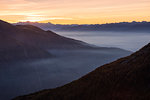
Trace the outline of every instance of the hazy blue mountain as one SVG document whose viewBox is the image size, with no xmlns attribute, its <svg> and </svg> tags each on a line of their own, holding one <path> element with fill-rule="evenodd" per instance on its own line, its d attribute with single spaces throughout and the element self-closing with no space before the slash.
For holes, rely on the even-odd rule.
<svg viewBox="0 0 150 100">
<path fill-rule="evenodd" d="M 58 24 L 46 23 L 30 22 L 23 22 L 15 23 L 15 25 L 26 25 L 28 24 L 37 26 L 45 30 L 63 31 L 117 31 L 132 32 L 150 32 L 150 22 L 144 22 L 146 21 L 141 22 L 137 22 L 133 21 L 134 22 L 124 22 L 116 23 L 100 24 L 86 24 L 80 25 L 76 24 L 70 25 L 64 25 Z"/>
</svg>

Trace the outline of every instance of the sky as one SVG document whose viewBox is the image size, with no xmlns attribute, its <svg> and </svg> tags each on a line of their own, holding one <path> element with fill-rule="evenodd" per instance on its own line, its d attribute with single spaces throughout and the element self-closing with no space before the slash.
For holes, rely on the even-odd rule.
<svg viewBox="0 0 150 100">
<path fill-rule="evenodd" d="M 122 22 L 143 21 L 150 21 L 150 0 L 0 0 L 0 19 L 6 21 L 13 23 L 18 22 L 23 22 L 27 21 L 36 22 L 42 22 L 44 23 L 51 22 L 55 24 L 100 24 L 109 23 Z"/>
</svg>

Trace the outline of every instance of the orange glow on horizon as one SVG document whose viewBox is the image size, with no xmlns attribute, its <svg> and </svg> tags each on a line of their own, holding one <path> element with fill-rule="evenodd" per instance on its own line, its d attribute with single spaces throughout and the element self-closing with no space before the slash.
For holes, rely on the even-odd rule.
<svg viewBox="0 0 150 100">
<path fill-rule="evenodd" d="M 150 1 L 148 0 L 88 0 L 90 1 L 84 0 L 75 0 L 77 1 L 71 0 L 22 0 L 1 0 L 0 3 L 0 19 L 3 20 L 13 23 L 18 22 L 23 22 L 27 21 L 34 22 L 41 22 L 45 23 L 50 22 L 56 24 L 100 24 L 109 23 L 122 22 L 143 21 L 150 21 Z"/>
</svg>

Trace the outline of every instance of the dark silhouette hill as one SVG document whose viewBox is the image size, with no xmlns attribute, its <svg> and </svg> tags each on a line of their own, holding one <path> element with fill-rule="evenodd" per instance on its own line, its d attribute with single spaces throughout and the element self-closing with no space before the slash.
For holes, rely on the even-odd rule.
<svg viewBox="0 0 150 100">
<path fill-rule="evenodd" d="M 89 47 L 87 46 L 82 45 L 83 42 L 67 38 L 60 36 L 53 32 L 49 31 L 45 31 L 37 27 L 30 25 L 19 25 L 15 26 L 4 21 L 0 20 L 0 61 L 12 60 L 21 59 L 36 58 L 51 57 L 52 55 L 45 50 L 48 49 L 60 49 L 65 48 L 65 49 L 77 47 Z"/>
<path fill-rule="evenodd" d="M 47 50 L 52 49 L 92 49 L 105 49 L 109 50 L 116 49 L 114 50 L 126 51 L 116 48 L 106 48 L 93 46 L 81 41 L 69 38 L 64 37 L 57 34 L 51 31 L 45 31 L 35 26 L 29 25 L 13 25 L 1 20 L 0 21 L 0 58 L 1 62 L 3 60 L 15 59 L 28 58 L 38 58 L 45 57 L 49 57 L 53 56 L 51 54 L 47 52 Z"/>
<path fill-rule="evenodd" d="M 69 38 L 64 37 L 57 34 L 51 31 L 45 31 L 35 26 L 29 25 L 12 25 L 6 22 L 2 21 L 0 21 L 0 30 L 1 34 L 4 34 L 16 40 L 26 44 L 32 46 L 38 47 L 46 49 L 69 49 L 73 48 L 71 49 L 87 48 L 85 49 L 89 48 L 93 48 L 93 46 L 91 46 L 88 44 L 81 41 Z"/>
<path fill-rule="evenodd" d="M 108 64 L 102 66 L 98 68 L 86 75 L 81 78 L 63 86 L 53 89 L 49 89 L 38 92 L 28 95 L 18 97 L 13 100 L 149 100 L 150 98 L 150 43 L 138 51 L 129 56 L 120 59 Z"/>
<path fill-rule="evenodd" d="M 66 49 L 85 48 L 92 48 L 92 47 L 85 43 L 80 41 L 68 38 L 58 35 L 55 33 L 51 31 L 45 31 L 37 27 L 30 25 L 18 25 L 16 26 L 8 23 L 4 21 L 0 20 L 0 61 L 11 60 L 9 59 L 14 60 L 24 58 L 22 59 L 32 58 L 51 57 L 52 55 L 45 50 L 50 49 Z"/>
<path fill-rule="evenodd" d="M 19 33 L 20 35 L 19 31 L 21 31 L 14 26 L 6 22 L 0 20 L 0 61 L 15 60 L 23 59 L 36 58 L 41 58 L 50 57 L 51 55 L 46 51 L 40 48 L 33 46 L 28 45 L 25 43 L 21 41 L 20 41 L 16 38 L 15 38 Z"/>
<path fill-rule="evenodd" d="M 37 27 L 30 25 L 17 25 L 16 27 L 20 29 L 22 29 L 22 34 L 18 35 L 17 37 L 20 41 L 25 42 L 30 45 L 36 46 L 46 49 L 81 49 L 94 48 L 88 44 L 78 40 L 76 40 L 69 38 L 64 37 L 57 34 L 51 31 L 45 31 Z"/>
</svg>

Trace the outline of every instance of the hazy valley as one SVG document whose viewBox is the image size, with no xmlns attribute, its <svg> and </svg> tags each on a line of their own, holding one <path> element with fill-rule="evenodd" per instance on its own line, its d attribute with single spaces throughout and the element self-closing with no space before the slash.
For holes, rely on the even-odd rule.
<svg viewBox="0 0 150 100">
<path fill-rule="evenodd" d="M 95 70 L 80 78 L 79 79 L 60 87 L 49 89 L 44 90 L 30 94 L 22 96 L 20 96 L 14 99 L 15 100 L 66 100 L 100 100 L 98 99 L 105 100 L 148 100 L 150 97 L 150 86 L 149 88 L 150 78 L 149 74 L 150 70 L 150 43 L 148 44 L 138 51 L 129 56 L 121 58 L 117 60 L 99 67 L 95 69 Z"/>
<path fill-rule="evenodd" d="M 150 100 L 150 0 L 0 0 L 0 100 Z"/>
<path fill-rule="evenodd" d="M 0 86 L 1 90 L 0 91 L 0 99 L 8 100 L 17 96 L 38 91 L 42 89 L 53 88 L 63 85 L 76 79 L 84 75 L 98 67 L 100 65 L 102 65 L 117 59 L 124 56 L 131 54 L 131 52 L 126 50 L 121 49 L 112 47 L 100 47 L 90 44 L 81 41 L 68 38 L 58 35 L 56 33 L 49 31 L 45 31 L 38 28 L 34 26 L 29 25 L 17 26 L 12 25 L 1 20 L 0 25 L 0 35 L 6 37 L 1 39 L 1 49 L 0 54 L 1 52 L 0 69 L 0 82 L 1 80 Z"/>
</svg>

